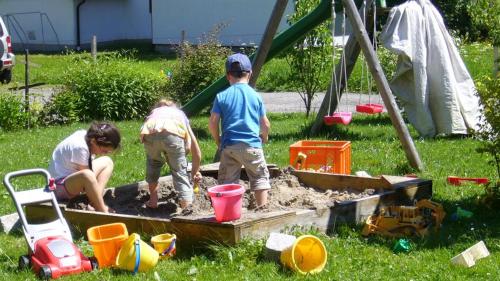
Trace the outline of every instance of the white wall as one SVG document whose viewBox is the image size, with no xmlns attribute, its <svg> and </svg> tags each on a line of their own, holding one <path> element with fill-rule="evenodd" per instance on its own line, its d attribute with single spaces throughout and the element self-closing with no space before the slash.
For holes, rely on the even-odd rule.
<svg viewBox="0 0 500 281">
<path fill-rule="evenodd" d="M 218 39 L 223 45 L 258 45 L 264 32 L 276 1 L 265 0 L 159 0 L 152 0 L 153 14 L 153 44 L 178 44 L 181 40 L 181 33 L 184 29 L 186 33 L 185 39 L 194 44 L 198 43 L 202 35 L 209 33 L 212 28 L 217 24 L 223 23 L 228 25 L 222 31 Z M 289 0 L 288 5 L 277 33 L 287 27 L 286 20 L 286 15 L 292 13 L 294 5 L 293 0 Z"/>
<path fill-rule="evenodd" d="M 81 7 L 81 44 L 90 43 L 92 36 L 96 35 L 98 42 L 118 40 L 135 39 L 151 39 L 151 17 L 149 11 L 149 0 L 87 0 Z"/>
<path fill-rule="evenodd" d="M 73 0 L 0 0 L 0 13 L 4 19 L 11 34 L 14 44 L 19 44 L 23 41 L 28 44 L 49 44 L 74 45 L 75 39 L 75 5 Z"/>
</svg>

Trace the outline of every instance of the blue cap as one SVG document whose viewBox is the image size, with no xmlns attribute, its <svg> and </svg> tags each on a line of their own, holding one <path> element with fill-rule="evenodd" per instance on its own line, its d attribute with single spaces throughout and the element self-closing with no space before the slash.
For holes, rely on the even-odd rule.
<svg viewBox="0 0 500 281">
<path fill-rule="evenodd" d="M 240 53 L 237 53 L 232 55 L 227 58 L 225 66 L 226 66 L 226 72 L 251 72 L 252 70 L 252 66 L 248 56 L 245 55 Z"/>
</svg>

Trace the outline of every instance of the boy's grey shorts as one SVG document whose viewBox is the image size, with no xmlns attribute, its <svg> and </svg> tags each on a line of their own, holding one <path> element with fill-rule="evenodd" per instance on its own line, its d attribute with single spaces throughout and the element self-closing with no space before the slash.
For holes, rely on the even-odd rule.
<svg viewBox="0 0 500 281">
<path fill-rule="evenodd" d="M 244 143 L 238 143 L 238 144 L 227 146 L 222 150 L 218 175 L 218 180 L 219 184 L 239 183 L 242 164 L 243 165 L 248 176 L 251 190 L 265 190 L 271 188 L 269 181 L 269 173 L 262 148 L 253 148 Z"/>
</svg>

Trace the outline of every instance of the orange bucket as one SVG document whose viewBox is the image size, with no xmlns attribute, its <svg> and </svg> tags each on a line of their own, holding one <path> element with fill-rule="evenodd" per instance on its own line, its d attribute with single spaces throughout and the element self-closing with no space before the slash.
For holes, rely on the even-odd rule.
<svg viewBox="0 0 500 281">
<path fill-rule="evenodd" d="M 110 267 L 115 264 L 116 257 L 122 245 L 129 235 L 125 223 L 113 223 L 111 224 L 101 225 L 92 227 L 87 230 L 87 235 L 89 243 L 91 244 L 94 252 L 94 254 L 97 259 L 100 268 Z"/>
</svg>

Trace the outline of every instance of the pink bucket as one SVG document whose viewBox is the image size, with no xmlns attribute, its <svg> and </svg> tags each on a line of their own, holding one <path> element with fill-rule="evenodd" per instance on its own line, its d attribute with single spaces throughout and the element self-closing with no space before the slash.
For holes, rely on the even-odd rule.
<svg viewBox="0 0 500 281">
<path fill-rule="evenodd" d="M 215 211 L 215 217 L 218 222 L 222 222 L 236 220 L 241 217 L 242 203 L 242 198 L 245 191 L 244 187 L 238 184 L 227 184 L 223 185 L 218 185 L 207 189 L 212 202 L 212 205 Z"/>
</svg>

